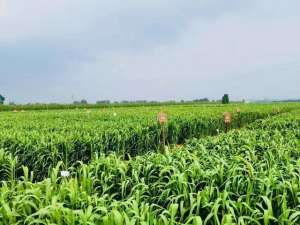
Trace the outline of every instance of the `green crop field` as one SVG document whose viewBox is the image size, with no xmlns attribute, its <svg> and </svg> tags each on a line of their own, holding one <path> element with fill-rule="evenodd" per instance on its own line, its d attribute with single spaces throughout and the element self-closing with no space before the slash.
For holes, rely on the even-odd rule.
<svg viewBox="0 0 300 225">
<path fill-rule="evenodd" d="M 44 109 L 35 110 L 31 108 L 14 110 L 7 108 L 0 112 L 0 225 L 19 224 L 78 224 L 130 225 L 141 224 L 146 225 L 205 224 L 209 225 L 280 224 L 300 224 L 300 104 L 278 104 L 257 104 L 223 105 L 219 104 L 163 105 L 122 107 L 103 107 L 64 109 Z M 224 132 L 225 128 L 223 116 L 226 111 L 232 114 L 232 121 L 228 132 Z M 163 127 L 157 123 L 157 116 L 159 112 L 165 112 L 169 119 Z M 239 116 L 237 108 L 241 111 Z"/>
</svg>

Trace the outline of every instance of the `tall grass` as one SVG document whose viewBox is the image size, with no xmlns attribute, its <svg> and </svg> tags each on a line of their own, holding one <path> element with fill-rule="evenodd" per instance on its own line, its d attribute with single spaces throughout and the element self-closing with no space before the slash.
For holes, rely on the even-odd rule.
<svg viewBox="0 0 300 225">
<path fill-rule="evenodd" d="M 1 113 L 0 122 L 0 147 L 14 156 L 18 156 L 17 177 L 22 174 L 21 166 L 24 165 L 36 173 L 36 179 L 41 180 L 47 176 L 49 170 L 55 166 L 59 161 L 63 161 L 65 166 L 68 167 L 79 161 L 86 163 L 91 161 L 95 153 L 100 154 L 104 154 L 117 153 L 117 155 L 134 157 L 152 151 L 157 151 L 160 147 L 160 127 L 157 123 L 156 118 L 157 113 L 161 110 L 165 111 L 169 117 L 169 122 L 167 126 L 167 133 L 166 142 L 170 145 L 183 144 L 186 139 L 203 137 L 218 134 L 217 130 L 221 131 L 224 130 L 223 119 L 222 115 L 224 111 L 230 111 L 233 115 L 233 121 L 232 128 L 239 127 L 236 117 L 235 106 L 221 106 L 217 105 L 208 107 L 195 105 L 197 106 L 165 106 L 164 108 L 156 107 L 145 107 L 110 109 L 89 111 L 89 110 L 59 111 L 27 112 L 17 112 Z M 259 119 L 274 115 L 291 110 L 298 105 L 279 105 L 281 111 L 274 111 L 274 105 L 259 105 L 241 106 L 242 111 L 241 118 L 242 124 L 247 124 Z"/>
<path fill-rule="evenodd" d="M 239 225 L 248 224 L 300 224 L 300 178 L 299 174 L 300 170 L 300 128 L 298 113 L 284 115 L 270 119 L 258 121 L 247 128 L 233 131 L 214 137 L 190 140 L 185 146 L 165 154 L 151 152 L 126 161 L 115 152 L 107 156 L 100 154 L 95 154 L 90 164 L 79 163 L 76 167 L 68 168 L 71 173 L 70 177 L 60 177 L 60 171 L 66 169 L 64 163 L 59 163 L 50 173 L 48 178 L 38 183 L 32 182 L 32 176 L 24 166 L 22 180 L 11 180 L 2 183 L 0 190 L 0 224 L 139 224 L 220 224 L 224 225 L 235 224 Z"/>
</svg>

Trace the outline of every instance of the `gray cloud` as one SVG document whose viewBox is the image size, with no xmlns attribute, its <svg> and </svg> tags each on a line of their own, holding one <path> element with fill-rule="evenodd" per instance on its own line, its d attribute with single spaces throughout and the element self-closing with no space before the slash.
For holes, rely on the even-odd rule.
<svg viewBox="0 0 300 225">
<path fill-rule="evenodd" d="M 72 94 L 77 98 L 88 98 L 91 102 L 100 99 L 175 99 L 206 97 L 217 98 L 225 92 L 231 93 L 234 98 L 297 97 L 297 84 L 300 80 L 299 76 L 300 48 L 298 44 L 300 33 L 297 28 L 300 24 L 300 18 L 296 9 L 300 6 L 296 0 L 284 1 L 257 0 L 246 3 L 239 1 L 206 1 L 173 1 L 144 1 L 132 0 L 125 2 L 120 0 L 104 1 L 59 0 L 21 3 L 15 0 L 10 0 L 0 4 L 0 30 L 4 34 L 0 36 L 0 75 L 1 79 L 0 90 L 12 99 L 22 102 L 33 101 L 71 101 Z"/>
</svg>

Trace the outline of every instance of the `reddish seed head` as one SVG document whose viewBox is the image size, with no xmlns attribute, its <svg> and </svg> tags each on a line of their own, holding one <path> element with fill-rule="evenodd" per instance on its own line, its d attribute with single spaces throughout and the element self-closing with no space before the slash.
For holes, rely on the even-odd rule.
<svg viewBox="0 0 300 225">
<path fill-rule="evenodd" d="M 165 113 L 161 112 L 158 114 L 158 118 L 157 118 L 159 123 L 162 125 L 163 124 L 167 123 L 167 115 Z"/>
</svg>

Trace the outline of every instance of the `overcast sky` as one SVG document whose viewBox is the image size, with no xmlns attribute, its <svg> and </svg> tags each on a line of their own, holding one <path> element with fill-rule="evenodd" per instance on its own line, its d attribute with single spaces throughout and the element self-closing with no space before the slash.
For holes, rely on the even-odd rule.
<svg viewBox="0 0 300 225">
<path fill-rule="evenodd" d="M 292 98 L 300 98 L 300 0 L 253 0 L 249 1 L 235 0 L 50 0 L 0 0 L 0 92 L 10 100 L 20 103 L 31 102 L 70 102 L 74 99 L 86 99 L 91 102 L 104 99 L 117 100 L 126 100 L 144 99 L 148 100 L 191 99 L 204 97 L 219 99 L 224 93 L 228 93 L 235 99 Z"/>
</svg>

